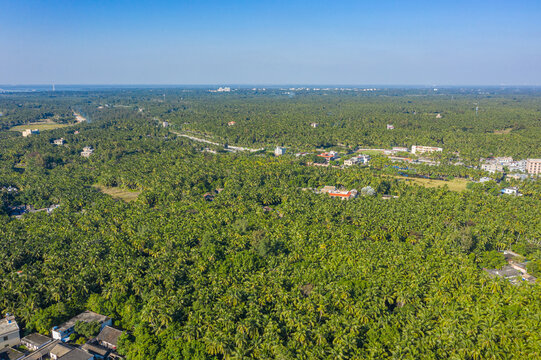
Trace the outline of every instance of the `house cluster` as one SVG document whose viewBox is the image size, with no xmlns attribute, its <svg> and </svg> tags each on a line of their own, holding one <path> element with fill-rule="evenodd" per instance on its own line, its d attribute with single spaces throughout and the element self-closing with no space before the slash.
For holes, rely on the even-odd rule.
<svg viewBox="0 0 541 360">
<path fill-rule="evenodd" d="M 0 359 L 21 360 L 43 360 L 47 359 L 64 360 L 123 359 L 116 352 L 119 337 L 122 335 L 122 331 L 112 327 L 112 321 L 109 317 L 90 311 L 85 311 L 66 322 L 52 329 L 50 337 L 35 332 L 20 339 L 19 328 L 13 316 L 9 314 L 0 321 Z M 99 335 L 79 347 L 69 342 L 70 336 L 74 332 L 76 322 L 97 322 L 101 325 Z"/>
<path fill-rule="evenodd" d="M 92 147 L 88 146 L 87 146 L 83 148 L 83 151 L 81 151 L 80 155 L 87 158 L 91 155 L 93 154 L 94 150 Z"/>
<path fill-rule="evenodd" d="M 37 129 L 27 129 L 23 131 L 22 134 L 23 137 L 27 137 L 31 135 L 38 134 L 41 132 Z"/>
<path fill-rule="evenodd" d="M 14 187 L 10 185 L 8 186 L 3 186 L 1 190 L 2 190 L 2 192 L 12 193 L 16 193 L 18 192 L 18 188 Z"/>
<path fill-rule="evenodd" d="M 524 177 L 519 175 L 523 173 L 527 173 L 531 175 L 537 175 L 541 174 L 541 159 L 537 159 L 515 160 L 511 157 L 497 157 L 495 158 L 481 159 L 481 170 L 483 170 L 492 173 L 500 172 L 504 172 L 504 168 L 508 169 L 509 173 L 508 177 L 518 178 L 523 179 Z"/>
<path fill-rule="evenodd" d="M 229 87 L 219 87 L 219 88 L 215 90 L 213 89 L 212 89 L 208 91 L 214 93 L 221 92 L 230 92 L 231 90 L 231 88 Z"/>
<path fill-rule="evenodd" d="M 522 261 L 522 256 L 510 250 L 503 251 L 507 265 L 506 265 L 500 269 L 483 269 L 492 277 L 500 277 L 508 280 L 513 284 L 517 285 L 524 281 L 535 282 L 537 278 L 527 273 L 527 261 Z"/>
<path fill-rule="evenodd" d="M 343 200 L 347 200 L 351 199 L 356 198 L 358 193 L 356 189 L 346 190 L 338 190 L 336 187 L 332 186 L 325 186 L 318 192 L 327 194 L 331 197 L 334 197 L 339 198 Z"/>
<path fill-rule="evenodd" d="M 31 205 L 21 205 L 9 206 L 8 209 L 8 213 L 10 216 L 14 216 L 16 218 L 21 218 L 24 214 L 28 213 L 45 212 L 48 214 L 52 213 L 52 212 L 61 205 L 58 204 L 54 204 L 50 206 L 45 208 L 36 209 Z"/>
<path fill-rule="evenodd" d="M 347 166 L 351 166 L 359 164 L 366 165 L 369 163 L 371 157 L 369 156 L 371 155 L 360 154 L 360 155 L 353 157 L 344 161 L 344 165 Z"/>
</svg>

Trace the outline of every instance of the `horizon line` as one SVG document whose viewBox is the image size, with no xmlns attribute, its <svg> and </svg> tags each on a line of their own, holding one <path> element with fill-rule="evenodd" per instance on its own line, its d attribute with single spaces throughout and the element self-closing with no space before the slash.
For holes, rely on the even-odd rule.
<svg viewBox="0 0 541 360">
<path fill-rule="evenodd" d="M 27 87 L 36 86 L 43 87 L 48 86 L 52 87 L 63 86 L 90 86 L 95 87 L 97 86 L 112 87 L 118 86 L 123 87 L 158 87 L 162 86 L 169 87 L 218 87 L 222 86 L 231 87 L 233 86 L 238 87 L 372 87 L 376 86 L 381 87 L 406 87 L 429 88 L 480 87 L 541 87 L 541 84 L 399 84 L 379 84 L 375 83 L 357 84 L 323 83 L 232 83 L 197 83 L 193 84 L 171 83 L 139 83 L 135 84 L 125 83 L 22 83 L 18 84 L 0 84 L 0 89 L 3 87 Z"/>
</svg>

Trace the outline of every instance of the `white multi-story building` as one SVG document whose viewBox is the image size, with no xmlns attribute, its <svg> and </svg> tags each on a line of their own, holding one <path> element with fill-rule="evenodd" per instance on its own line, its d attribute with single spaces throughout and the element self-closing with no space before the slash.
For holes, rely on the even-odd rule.
<svg viewBox="0 0 541 360">
<path fill-rule="evenodd" d="M 0 319 L 0 349 L 7 347 L 15 346 L 20 343 L 19 327 L 13 315 L 7 314 L 5 318 Z"/>
<path fill-rule="evenodd" d="M 411 152 L 414 154 L 420 154 L 436 152 L 441 152 L 444 150 L 443 149 L 439 147 L 423 146 L 413 145 L 412 148 Z"/>
<path fill-rule="evenodd" d="M 512 157 L 497 157 L 493 159 L 495 160 L 494 161 L 499 164 L 504 165 L 504 166 L 509 165 L 514 162 Z"/>
<path fill-rule="evenodd" d="M 528 159 L 526 165 L 526 169 L 529 174 L 537 175 L 541 174 L 541 159 Z"/>
<path fill-rule="evenodd" d="M 503 172 L 503 165 L 491 163 L 487 164 L 482 164 L 480 169 L 491 173 L 499 172 Z"/>
<path fill-rule="evenodd" d="M 84 147 L 82 152 L 79 154 L 84 157 L 90 157 L 88 156 L 92 155 L 93 151 L 92 147 L 86 146 L 88 147 Z"/>
</svg>

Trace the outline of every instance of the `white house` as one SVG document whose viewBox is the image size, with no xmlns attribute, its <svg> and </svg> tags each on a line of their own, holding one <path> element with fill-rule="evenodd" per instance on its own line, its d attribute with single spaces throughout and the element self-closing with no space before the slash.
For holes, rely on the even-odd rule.
<svg viewBox="0 0 541 360">
<path fill-rule="evenodd" d="M 93 154 L 94 149 L 93 151 L 92 147 L 87 146 L 85 147 L 84 147 L 82 152 L 79 154 L 84 157 L 88 157 Z"/>
<path fill-rule="evenodd" d="M 61 139 L 56 139 L 53 141 L 54 145 L 60 145 L 58 146 L 64 145 L 65 141 L 63 138 L 59 138 Z"/>
<path fill-rule="evenodd" d="M 285 154 L 286 152 L 286 148 L 277 146 L 274 151 L 275 156 L 280 156 Z"/>
<path fill-rule="evenodd" d="M 370 155 L 362 154 L 361 154 L 357 156 L 360 162 L 365 165 L 368 164 L 371 158 Z"/>
<path fill-rule="evenodd" d="M 31 351 L 35 351 L 45 346 L 53 341 L 52 339 L 46 336 L 42 335 L 38 333 L 33 333 L 28 335 L 21 339 L 21 343 L 25 346 Z"/>
<path fill-rule="evenodd" d="M 497 164 L 482 164 L 480 169 L 491 173 L 499 172 L 503 172 L 503 165 Z"/>
<path fill-rule="evenodd" d="M 9 314 L 6 314 L 6 317 L 0 320 L 0 349 L 7 347 L 15 346 L 20 343 L 19 327 L 16 321 L 15 322 L 15 317 Z"/>
<path fill-rule="evenodd" d="M 344 160 L 344 165 L 346 166 L 350 166 L 358 164 L 360 161 L 358 157 L 354 157 L 346 160 Z"/>
<path fill-rule="evenodd" d="M 38 129 L 27 129 L 23 131 L 22 134 L 23 137 L 27 137 L 34 134 L 38 134 L 40 133 Z"/>
<path fill-rule="evenodd" d="M 502 195 L 503 194 L 509 195 L 513 195 L 515 196 L 519 194 L 518 192 L 518 188 L 516 187 L 508 187 L 501 190 Z"/>
</svg>

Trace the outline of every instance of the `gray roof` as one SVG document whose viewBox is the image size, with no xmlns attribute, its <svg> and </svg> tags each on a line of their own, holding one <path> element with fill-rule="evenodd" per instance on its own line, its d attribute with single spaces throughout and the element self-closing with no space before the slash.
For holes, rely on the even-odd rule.
<svg viewBox="0 0 541 360">
<path fill-rule="evenodd" d="M 506 278 L 522 276 L 521 272 L 515 269 L 510 266 L 505 266 L 501 269 L 486 269 L 487 272 L 492 275 L 501 277 Z"/>
<path fill-rule="evenodd" d="M 85 343 L 85 344 L 81 346 L 81 350 L 82 349 L 92 354 L 96 354 L 104 357 L 104 356 L 108 354 L 111 350 L 102 346 L 98 344 Z"/>
<path fill-rule="evenodd" d="M 74 348 L 69 345 L 59 342 L 52 348 L 51 348 L 50 352 L 59 358 L 65 355 L 73 350 Z"/>
<path fill-rule="evenodd" d="M 80 349 L 73 349 L 73 350 L 62 356 L 57 359 L 62 360 L 89 360 L 94 358 L 94 356 L 90 354 L 90 353 Z"/>
<path fill-rule="evenodd" d="M 117 346 L 118 339 L 122 333 L 122 331 L 109 326 L 105 326 L 101 332 L 100 332 L 96 338 L 98 341 L 102 341 L 112 345 Z"/>
<path fill-rule="evenodd" d="M 96 321 L 100 323 L 103 323 L 111 319 L 108 317 L 88 310 L 76 316 L 64 323 L 59 326 L 55 331 L 63 332 L 73 327 L 78 321 L 87 322 L 92 322 Z"/>
<path fill-rule="evenodd" d="M 4 334 L 8 334 L 19 330 L 18 324 L 15 320 L 14 316 L 7 316 L 6 318 L 0 319 L 0 335 Z"/>
<path fill-rule="evenodd" d="M 9 347 L 4 349 L 0 350 L 0 360 L 16 360 L 21 358 L 25 355 L 23 353 Z"/>
<path fill-rule="evenodd" d="M 42 348 L 37 350 L 26 356 L 21 360 L 38 360 L 42 358 L 44 356 L 49 354 L 50 352 L 59 342 L 58 340 L 53 341 Z"/>
<path fill-rule="evenodd" d="M 29 335 L 28 335 L 21 339 L 21 342 L 25 342 L 37 347 L 40 347 L 47 343 L 52 341 L 52 339 L 46 336 L 42 335 L 38 333 L 33 333 Z"/>
</svg>

